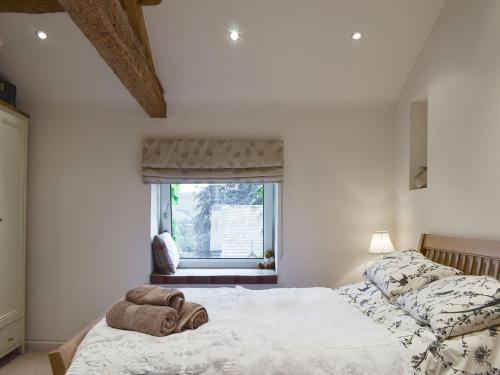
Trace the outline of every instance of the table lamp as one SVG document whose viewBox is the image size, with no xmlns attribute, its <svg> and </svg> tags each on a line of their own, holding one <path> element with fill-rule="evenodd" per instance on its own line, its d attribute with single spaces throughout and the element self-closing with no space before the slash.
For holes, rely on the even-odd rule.
<svg viewBox="0 0 500 375">
<path fill-rule="evenodd" d="M 378 231 L 373 233 L 369 249 L 369 254 L 376 254 L 380 256 L 387 253 L 394 252 L 395 250 L 389 235 L 388 231 Z"/>
</svg>

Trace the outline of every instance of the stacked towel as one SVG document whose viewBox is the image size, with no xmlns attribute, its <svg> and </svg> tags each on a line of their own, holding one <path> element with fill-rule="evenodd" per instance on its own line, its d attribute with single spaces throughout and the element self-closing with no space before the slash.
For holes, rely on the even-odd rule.
<svg viewBox="0 0 500 375">
<path fill-rule="evenodd" d="M 164 336 L 174 333 L 179 333 L 187 329 L 195 329 L 208 322 L 208 314 L 205 308 L 198 304 L 185 301 L 183 293 L 176 289 L 164 288 L 148 285 L 143 285 L 128 291 L 125 299 L 114 304 L 109 310 L 106 315 L 107 324 L 111 327 L 119 329 L 131 330 L 155 336 Z"/>
<path fill-rule="evenodd" d="M 175 332 L 178 333 L 184 330 L 189 329 L 196 329 L 202 325 L 208 322 L 208 314 L 206 310 L 203 306 L 195 303 L 185 302 L 181 311 L 179 311 L 179 318 L 177 324 L 175 328 Z"/>
<path fill-rule="evenodd" d="M 178 321 L 178 313 L 174 308 L 149 305 L 137 305 L 124 300 L 116 303 L 110 308 L 106 315 L 106 321 L 109 326 L 114 328 L 126 330 L 131 330 L 155 336 L 165 336 L 170 334 L 176 329 Z"/>
<path fill-rule="evenodd" d="M 147 285 L 142 285 L 131 290 L 126 293 L 126 300 L 133 303 L 140 305 L 148 304 L 149 305 L 166 306 L 171 307 L 179 311 L 181 310 L 184 302 L 184 296 L 182 292 L 176 289 L 166 288 L 162 288 L 157 286 Z"/>
</svg>

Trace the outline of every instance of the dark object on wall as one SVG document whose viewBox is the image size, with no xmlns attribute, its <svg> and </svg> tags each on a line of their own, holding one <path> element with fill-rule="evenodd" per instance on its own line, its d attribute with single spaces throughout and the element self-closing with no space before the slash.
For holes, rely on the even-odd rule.
<svg viewBox="0 0 500 375">
<path fill-rule="evenodd" d="M 16 103 L 16 86 L 8 82 L 0 80 L 0 100 L 2 100 L 15 107 Z"/>
<path fill-rule="evenodd" d="M 427 187 L 427 166 L 424 166 L 419 168 L 417 173 L 414 178 L 415 184 L 418 189 Z"/>
</svg>

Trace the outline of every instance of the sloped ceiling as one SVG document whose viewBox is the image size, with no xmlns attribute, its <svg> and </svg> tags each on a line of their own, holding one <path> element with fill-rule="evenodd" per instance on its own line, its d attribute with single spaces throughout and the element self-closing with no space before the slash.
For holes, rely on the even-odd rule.
<svg viewBox="0 0 500 375">
<path fill-rule="evenodd" d="M 329 105 L 348 105 L 394 103 L 443 5 L 446 0 L 163 0 L 161 5 L 144 9 L 157 72 L 166 92 L 169 107 L 182 103 L 285 103 L 289 104 L 318 103 Z M 0 52 L 0 74 L 17 85 L 21 105 L 29 106 L 33 104 L 89 108 L 100 106 L 114 109 L 140 107 L 65 13 L 45 15 L 0 14 L 0 37 L 4 40 Z M 228 31 L 233 25 L 241 31 L 241 40 L 236 43 L 229 41 Z M 40 41 L 34 36 L 38 28 L 50 34 L 48 40 Z M 358 42 L 351 40 L 350 33 L 361 29 L 365 36 Z"/>
</svg>

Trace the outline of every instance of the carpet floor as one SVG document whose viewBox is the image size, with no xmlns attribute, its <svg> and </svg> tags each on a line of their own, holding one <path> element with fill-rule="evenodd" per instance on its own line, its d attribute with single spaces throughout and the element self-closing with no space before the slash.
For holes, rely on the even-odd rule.
<svg viewBox="0 0 500 375">
<path fill-rule="evenodd" d="M 48 358 L 48 352 L 42 351 L 30 351 L 21 356 L 16 352 L 10 354 L 0 360 L 0 375 L 52 375 L 50 364 Z"/>
</svg>

